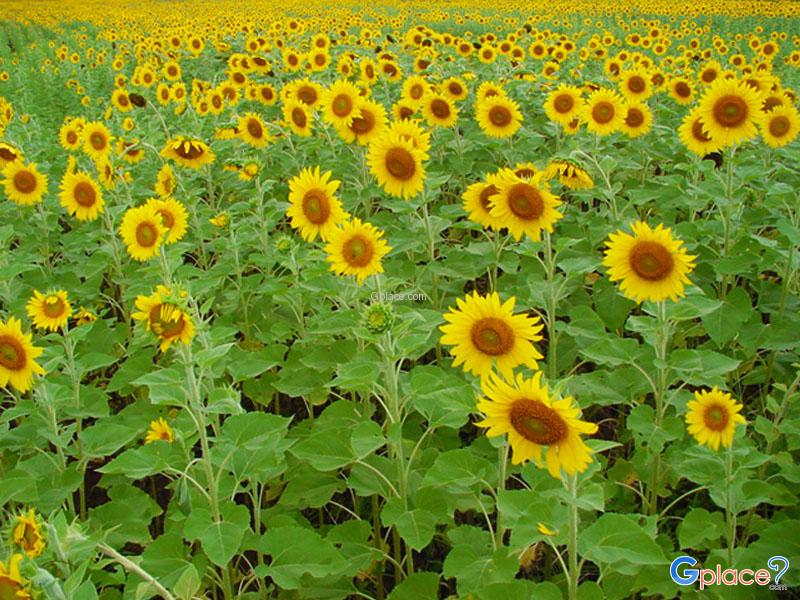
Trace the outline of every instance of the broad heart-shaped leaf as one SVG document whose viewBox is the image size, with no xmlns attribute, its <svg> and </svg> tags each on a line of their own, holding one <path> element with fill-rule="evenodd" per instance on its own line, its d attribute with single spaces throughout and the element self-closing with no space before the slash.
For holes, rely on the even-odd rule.
<svg viewBox="0 0 800 600">
<path fill-rule="evenodd" d="M 237 552 L 245 533 L 246 529 L 239 524 L 232 523 L 224 521 L 213 522 L 200 534 L 199 539 L 206 554 L 213 563 L 219 566 L 224 567 L 228 565 Z"/>
<path fill-rule="evenodd" d="M 456 578 L 459 593 L 465 596 L 478 587 L 494 583 L 502 583 L 514 580 L 515 575 L 519 569 L 519 561 L 516 555 L 507 548 L 501 548 L 493 553 L 490 548 L 480 551 L 470 545 L 456 545 L 449 552 L 444 562 L 442 572 L 443 576 Z"/>
<path fill-rule="evenodd" d="M 158 441 L 139 447 L 128 449 L 109 463 L 98 469 L 101 473 L 110 474 L 121 474 L 131 479 L 139 479 L 162 471 L 171 465 L 179 464 L 182 459 L 180 451 L 167 442 Z"/>
<path fill-rule="evenodd" d="M 381 516 L 384 526 L 394 526 L 405 542 L 413 549 L 419 551 L 426 547 L 431 541 L 435 533 L 437 518 L 433 513 L 427 510 L 418 508 L 407 510 L 403 509 L 401 501 L 397 498 L 392 498 L 384 505 Z"/>
<path fill-rule="evenodd" d="M 363 406 L 349 401 L 340 400 L 328 406 L 323 413 L 308 426 L 303 425 L 292 430 L 294 434 L 302 437 L 289 451 L 298 458 L 305 461 L 319 471 L 331 471 L 345 466 L 355 461 L 357 457 L 351 444 L 350 432 L 370 418 Z"/>
<path fill-rule="evenodd" d="M 740 362 L 723 354 L 711 350 L 697 349 L 679 349 L 671 352 L 668 358 L 668 362 L 672 370 L 686 382 L 693 385 L 699 386 L 703 385 L 724 387 L 726 374 L 736 369 Z"/>
<path fill-rule="evenodd" d="M 660 564 L 668 562 L 660 546 L 653 541 L 652 536 L 639 525 L 631 516 L 613 513 L 606 513 L 586 529 L 581 531 L 578 539 L 580 554 L 598 565 L 626 562 L 638 565 Z"/>
<path fill-rule="evenodd" d="M 580 354 L 592 361 L 601 365 L 616 366 L 629 364 L 633 362 L 640 362 L 643 351 L 640 343 L 634 339 L 628 338 L 622 338 L 609 335 L 604 339 L 599 340 L 586 347 L 579 350 Z"/>
<path fill-rule="evenodd" d="M 349 361 L 338 365 L 335 378 L 330 382 L 325 387 L 335 387 L 341 390 L 367 392 L 380 376 L 381 366 L 380 359 L 376 352 L 370 349 L 359 353 Z"/>
<path fill-rule="evenodd" d="M 387 598 L 387 600 L 438 600 L 439 576 L 437 573 L 427 572 L 416 572 L 407 577 L 406 579 L 394 588 Z"/>
<path fill-rule="evenodd" d="M 185 376 L 182 368 L 177 365 L 171 367 L 149 372 L 139 377 L 132 382 L 133 384 L 147 386 L 149 390 L 151 403 L 159 405 L 182 406 L 185 402 L 185 391 L 183 387 Z"/>
<path fill-rule="evenodd" d="M 270 555 L 269 564 L 257 574 L 271 577 L 278 586 L 286 590 L 300 589 L 303 576 L 307 574 L 315 578 L 325 577 L 338 573 L 347 568 L 347 562 L 336 548 L 330 543 L 322 538 L 313 530 L 299 526 L 282 526 L 268 529 L 257 544 L 257 550 Z"/>
<path fill-rule="evenodd" d="M 409 389 L 411 405 L 429 421 L 429 427 L 448 427 L 457 429 L 463 426 L 469 419 L 469 415 L 474 408 L 476 399 L 476 393 L 472 386 L 465 379 L 452 369 L 447 369 L 433 365 L 415 366 L 410 372 L 407 382 Z"/>
<path fill-rule="evenodd" d="M 702 548 L 701 544 L 708 540 L 713 541 L 719 539 L 725 532 L 724 514 L 718 511 L 711 513 L 703 508 L 692 508 L 681 520 L 677 529 L 677 536 L 681 549 Z"/>
<path fill-rule="evenodd" d="M 214 462 L 218 464 L 225 462 L 227 468 L 240 480 L 251 479 L 263 482 L 282 473 L 285 468 L 285 451 L 292 443 L 285 438 L 290 420 L 284 417 L 260 412 L 252 412 L 228 417 L 224 423 L 220 434 L 215 442 L 212 454 Z"/>
</svg>

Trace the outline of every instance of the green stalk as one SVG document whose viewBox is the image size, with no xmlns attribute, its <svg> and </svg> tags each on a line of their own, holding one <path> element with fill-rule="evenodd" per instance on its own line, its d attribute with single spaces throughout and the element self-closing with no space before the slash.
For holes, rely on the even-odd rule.
<svg viewBox="0 0 800 600">
<path fill-rule="evenodd" d="M 728 545 L 727 550 L 728 566 L 732 567 L 734 563 L 734 552 L 736 540 L 737 519 L 737 515 L 733 508 L 732 490 L 733 478 L 733 443 L 727 448 L 726 467 L 726 521 L 728 529 L 727 541 Z"/>
<path fill-rule="evenodd" d="M 660 301 L 658 305 L 658 337 L 655 349 L 657 359 L 662 363 L 666 362 L 668 346 L 670 335 L 670 324 L 666 316 L 666 301 Z M 664 399 L 667 385 L 667 375 L 668 367 L 659 365 L 655 394 L 656 413 L 655 418 L 655 425 L 658 429 L 662 426 L 665 413 Z M 647 515 L 658 515 L 658 487 L 660 479 L 660 452 L 653 457 L 653 470 L 649 493 L 649 500 L 647 504 Z"/>
<path fill-rule="evenodd" d="M 578 594 L 578 585 L 580 577 L 580 569 L 578 563 L 577 542 L 579 521 L 578 519 L 577 496 L 577 475 L 573 474 L 568 477 L 568 490 L 570 495 L 569 520 L 568 561 L 569 559 L 568 580 L 568 590 L 569 600 L 577 600 Z"/>
</svg>

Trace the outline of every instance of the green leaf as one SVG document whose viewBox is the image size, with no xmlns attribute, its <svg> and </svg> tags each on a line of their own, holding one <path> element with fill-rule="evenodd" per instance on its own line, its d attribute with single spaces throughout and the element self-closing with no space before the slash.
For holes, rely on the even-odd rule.
<svg viewBox="0 0 800 600">
<path fill-rule="evenodd" d="M 613 513 L 606 513 L 586 529 L 582 530 L 578 540 L 581 554 L 598 565 L 625 562 L 638 565 L 659 564 L 668 562 L 661 548 L 654 542 L 652 538 L 631 516 Z"/>
<path fill-rule="evenodd" d="M 428 420 L 431 427 L 446 427 L 457 429 L 461 427 L 468 421 L 470 413 L 474 410 L 477 395 L 472 386 L 454 370 L 432 365 L 415 366 L 410 372 L 408 381 L 411 391 L 411 404 Z"/>
<path fill-rule="evenodd" d="M 319 536 L 315 531 L 299 526 L 282 526 L 268 529 L 259 542 L 257 550 L 270 555 L 269 564 L 258 574 L 271 577 L 280 588 L 292 590 L 302 588 L 303 576 L 307 574 L 315 578 L 325 577 L 338 573 L 348 565 L 339 551 L 331 544 Z"/>
<path fill-rule="evenodd" d="M 202 582 L 198 573 L 194 565 L 189 565 L 182 573 L 173 587 L 173 592 L 182 600 L 191 600 L 200 589 Z"/>
<path fill-rule="evenodd" d="M 245 528 L 238 524 L 222 521 L 220 522 L 213 522 L 200 534 L 199 539 L 202 543 L 203 549 L 211 561 L 215 564 L 221 567 L 226 567 L 230 562 L 237 552 L 245 533 Z"/>
<path fill-rule="evenodd" d="M 435 533 L 437 520 L 435 515 L 428 510 L 422 509 L 403 510 L 401 501 L 397 498 L 392 498 L 385 504 L 380 516 L 385 526 L 395 526 L 399 534 L 408 545 L 415 550 L 420 551 L 430 543 Z"/>
<path fill-rule="evenodd" d="M 671 352 L 668 358 L 669 366 L 689 384 L 699 386 L 703 385 L 725 387 L 726 380 L 724 376 L 737 368 L 741 361 L 711 350 L 687 349 L 679 349 Z"/>
<path fill-rule="evenodd" d="M 375 351 L 368 350 L 358 354 L 356 358 L 346 363 L 338 365 L 337 374 L 333 381 L 326 384 L 326 387 L 336 387 L 343 390 L 366 392 L 370 390 L 380 374 L 380 359 Z"/>
<path fill-rule="evenodd" d="M 677 529 L 677 536 L 681 549 L 702 548 L 701 544 L 706 541 L 714 541 L 720 538 L 725 532 L 724 514 L 720 512 L 711 513 L 703 508 L 692 508 L 681 520 Z"/>
<path fill-rule="evenodd" d="M 415 572 L 409 576 L 393 589 L 386 600 L 438 600 L 439 577 L 438 573 L 424 572 Z"/>
</svg>

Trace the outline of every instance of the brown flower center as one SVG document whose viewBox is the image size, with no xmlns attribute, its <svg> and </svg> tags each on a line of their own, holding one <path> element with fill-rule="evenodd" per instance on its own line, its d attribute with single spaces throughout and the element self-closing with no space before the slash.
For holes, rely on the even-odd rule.
<svg viewBox="0 0 800 600">
<path fill-rule="evenodd" d="M 76 144 L 78 140 L 78 136 L 76 132 L 72 130 L 69 130 L 66 134 L 66 140 L 68 144 L 72 145 Z"/>
<path fill-rule="evenodd" d="M 512 329 L 504 320 L 494 317 L 484 317 L 473 324 L 470 334 L 472 343 L 480 352 L 492 356 L 499 356 L 504 355 L 511 351 L 514 345 L 515 335 Z"/>
<path fill-rule="evenodd" d="M 645 91 L 646 87 L 646 82 L 642 77 L 638 75 L 634 75 L 627 81 L 627 86 L 630 91 L 635 94 L 639 94 Z"/>
<path fill-rule="evenodd" d="M 716 404 L 712 404 L 706 408 L 703 414 L 703 419 L 707 428 L 717 432 L 722 431 L 725 429 L 729 421 L 729 416 L 725 407 Z"/>
<path fill-rule="evenodd" d="M 319 190 L 311 190 L 306 193 L 302 201 L 302 208 L 305 216 L 312 224 L 319 225 L 324 223 L 328 220 L 331 211 L 329 201 L 325 193 Z"/>
<path fill-rule="evenodd" d="M 374 129 L 376 122 L 374 114 L 371 112 L 362 108 L 361 111 L 361 117 L 354 118 L 349 128 L 357 135 L 364 135 L 370 132 Z"/>
<path fill-rule="evenodd" d="M 157 227 L 153 223 L 147 222 L 139 223 L 136 228 L 135 234 L 138 245 L 145 247 L 151 247 L 155 245 L 158 240 L 159 234 Z"/>
<path fill-rule="evenodd" d="M 717 77 L 717 71 L 713 69 L 706 69 L 701 75 L 701 79 L 706 83 L 710 83 L 714 81 Z"/>
<path fill-rule="evenodd" d="M 630 265 L 636 274 L 642 278 L 651 281 L 658 281 L 667 277 L 673 270 L 674 264 L 674 260 L 668 249 L 658 242 L 650 241 L 639 241 L 632 249 L 630 255 Z"/>
<path fill-rule="evenodd" d="M 729 94 L 722 97 L 715 102 L 712 112 L 716 121 L 721 125 L 725 127 L 736 127 L 745 122 L 748 116 L 748 107 L 744 99 L 736 95 Z"/>
<path fill-rule="evenodd" d="M 610 122 L 614 118 L 615 110 L 613 104 L 607 101 L 600 101 L 594 105 L 591 112 L 592 118 L 596 123 L 603 124 Z"/>
<path fill-rule="evenodd" d="M 450 116 L 451 112 L 449 104 L 445 100 L 437 98 L 432 101 L 430 105 L 430 109 L 434 116 L 440 119 L 446 119 Z"/>
<path fill-rule="evenodd" d="M 498 127 L 504 127 L 509 125 L 512 121 L 512 115 L 508 108 L 501 106 L 493 106 L 489 112 L 489 119 L 492 124 Z"/>
<path fill-rule="evenodd" d="M 677 95 L 682 98 L 687 98 L 691 96 L 691 89 L 687 83 L 680 81 L 674 85 L 674 90 Z"/>
<path fill-rule="evenodd" d="M 644 115 L 640 109 L 632 107 L 628 109 L 627 114 L 625 119 L 626 125 L 632 128 L 636 128 L 644 124 Z"/>
<path fill-rule="evenodd" d="M 66 309 L 64 302 L 57 296 L 50 295 L 46 298 L 43 307 L 43 311 L 46 316 L 53 319 L 61 317 Z"/>
<path fill-rule="evenodd" d="M 530 168 L 525 167 L 517 169 L 514 173 L 518 177 L 524 179 L 530 179 L 535 175 L 535 171 Z"/>
<path fill-rule="evenodd" d="M 90 207 L 94 205 L 96 201 L 96 193 L 93 186 L 87 182 L 82 181 L 75 185 L 73 196 L 76 202 L 83 207 Z"/>
<path fill-rule="evenodd" d="M 192 160 L 204 156 L 205 150 L 201 145 L 194 142 L 182 142 L 175 151 L 180 157 L 188 160 Z"/>
<path fill-rule="evenodd" d="M 532 186 L 524 182 L 515 184 L 511 187 L 508 193 L 508 204 L 511 211 L 516 217 L 525 220 L 536 220 L 544 213 L 544 202 L 542 197 L 538 190 Z"/>
<path fill-rule="evenodd" d="M 769 127 L 768 128 L 771 135 L 775 137 L 784 137 L 789 131 L 791 125 L 789 119 L 785 116 L 781 115 L 772 118 L 769 123 Z"/>
<path fill-rule="evenodd" d="M 156 211 L 160 215 L 163 224 L 167 229 L 171 229 L 175 223 L 175 218 L 171 211 L 161 208 Z"/>
<path fill-rule="evenodd" d="M 7 162 L 11 162 L 17 160 L 18 154 L 11 149 L 7 147 L 0 147 L 0 159 Z"/>
<path fill-rule="evenodd" d="M 374 249 L 371 241 L 360 235 L 354 235 L 343 244 L 343 255 L 346 262 L 350 265 L 356 267 L 364 267 L 369 264 L 374 254 Z"/>
<path fill-rule="evenodd" d="M 0 366 L 13 371 L 22 370 L 25 366 L 27 357 L 24 348 L 16 338 L 6 335 L 0 337 Z"/>
<path fill-rule="evenodd" d="M 554 107 L 557 112 L 563 114 L 569 113 L 573 109 L 575 102 L 573 97 L 569 94 L 559 94 L 554 101 Z"/>
<path fill-rule="evenodd" d="M 307 123 L 307 117 L 305 111 L 298 107 L 296 107 L 292 110 L 291 117 L 294 124 L 301 128 L 306 127 Z"/>
<path fill-rule="evenodd" d="M 298 89 L 297 93 L 297 97 L 304 103 L 308 105 L 312 105 L 317 102 L 318 96 L 316 90 L 310 86 L 303 86 Z"/>
<path fill-rule="evenodd" d="M 448 85 L 448 89 L 451 94 L 455 96 L 461 96 L 463 92 L 463 88 L 458 82 L 452 82 Z"/>
<path fill-rule="evenodd" d="M 514 402 L 510 411 L 510 421 L 516 432 L 527 440 L 536 444 L 549 446 L 565 440 L 568 434 L 568 428 L 562 417 L 554 410 L 537 399 L 521 399 Z"/>
<path fill-rule="evenodd" d="M 33 173 L 24 170 L 18 172 L 14 175 L 13 182 L 15 188 L 20 192 L 24 194 L 32 193 L 37 188 L 37 181 Z"/>
<path fill-rule="evenodd" d="M 417 100 L 421 98 L 424 92 L 424 87 L 420 84 L 413 84 L 410 89 L 409 94 L 411 98 Z"/>
<path fill-rule="evenodd" d="M 400 120 L 409 119 L 413 116 L 414 112 L 411 108 L 405 106 L 401 106 L 398 111 Z"/>
<path fill-rule="evenodd" d="M 263 129 L 260 123 L 255 119 L 249 119 L 247 123 L 247 130 L 251 137 L 259 139 L 263 137 Z"/>
<path fill-rule="evenodd" d="M 97 132 L 93 132 L 90 136 L 90 144 L 95 150 L 100 151 L 104 149 L 107 144 L 107 140 L 104 134 Z"/>
<path fill-rule="evenodd" d="M 169 304 L 158 304 L 151 310 L 149 318 L 152 330 L 161 338 L 169 338 L 179 336 L 184 330 L 186 323 L 183 313 L 174 308 Z M 169 318 L 174 316 L 177 311 L 179 315 L 178 319 Z"/>
<path fill-rule="evenodd" d="M 416 171 L 416 164 L 414 159 L 408 150 L 398 147 L 394 147 L 389 150 L 386 155 L 384 160 L 386 168 L 391 175 L 395 178 L 404 181 L 411 179 L 414 175 Z"/>
<path fill-rule="evenodd" d="M 490 198 L 498 193 L 498 188 L 493 184 L 487 184 L 481 192 L 479 196 L 479 200 L 482 208 L 488 213 L 490 209 Z"/>
<path fill-rule="evenodd" d="M 332 103 L 332 110 L 335 115 L 339 117 L 347 117 L 352 112 L 353 106 L 353 100 L 346 94 L 339 94 L 334 99 Z"/>
<path fill-rule="evenodd" d="M 692 136 L 697 140 L 701 142 L 708 142 L 712 139 L 704 133 L 703 129 L 703 125 L 702 120 L 698 118 L 694 122 L 692 126 Z"/>
</svg>

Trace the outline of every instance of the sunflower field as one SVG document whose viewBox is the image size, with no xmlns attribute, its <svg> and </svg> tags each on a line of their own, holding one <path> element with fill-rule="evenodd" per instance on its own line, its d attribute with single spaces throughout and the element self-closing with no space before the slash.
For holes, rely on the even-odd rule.
<svg viewBox="0 0 800 600">
<path fill-rule="evenodd" d="M 2 1 L 0 19 L 0 600 L 231 600 L 235 599 L 510 600 L 800 597 L 800 93 L 800 3 L 752 0 L 689 2 L 685 0 L 343 3 L 258 0 Z"/>
</svg>

